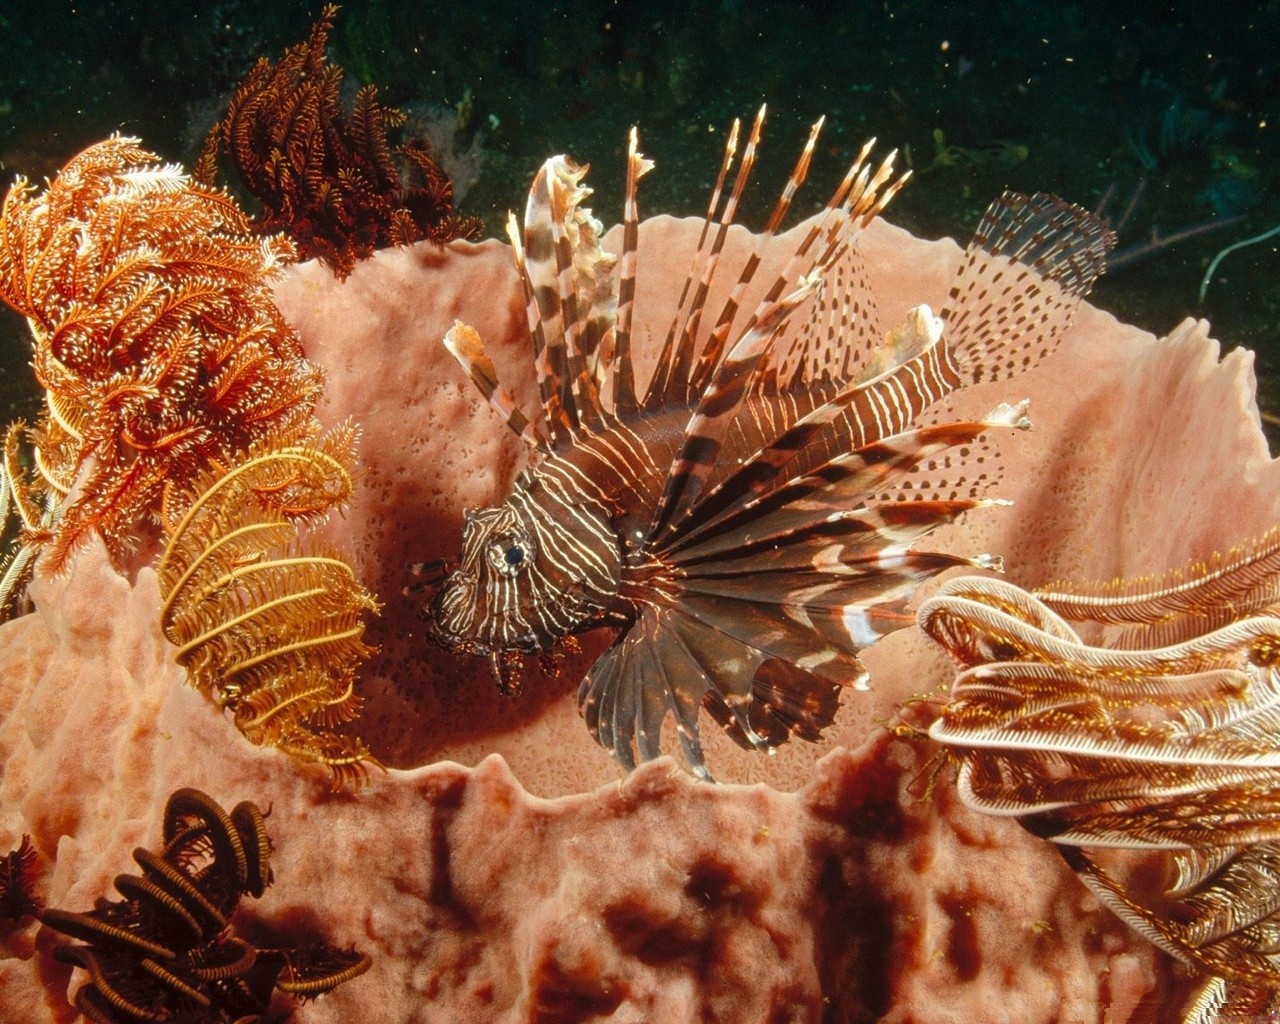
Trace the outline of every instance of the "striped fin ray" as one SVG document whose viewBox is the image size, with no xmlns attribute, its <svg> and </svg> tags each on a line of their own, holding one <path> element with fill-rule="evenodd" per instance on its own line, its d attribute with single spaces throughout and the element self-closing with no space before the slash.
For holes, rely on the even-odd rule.
<svg viewBox="0 0 1280 1024">
<path fill-rule="evenodd" d="M 561 337 L 554 331 L 548 332 L 541 310 L 530 271 L 519 226 L 513 214 L 508 217 L 507 231 L 513 250 L 513 256 L 525 295 L 527 324 L 532 342 L 533 362 L 539 386 L 544 422 L 551 435 L 553 447 L 560 448 L 569 444 L 572 438 L 573 422 L 564 404 L 560 383 L 565 378 L 566 368 Z"/>
<path fill-rule="evenodd" d="M 579 283 L 592 284 L 591 259 L 603 259 L 598 240 L 600 230 L 580 204 L 592 191 L 579 181 L 588 168 L 582 167 L 565 176 L 547 176 L 551 186 L 551 229 L 558 289 L 557 296 L 563 330 L 569 388 L 578 417 L 577 425 L 597 430 L 601 425 L 602 408 L 590 358 L 596 354 L 602 328 L 611 325 L 613 310 L 594 311 L 595 295 L 584 295 L 593 305 L 579 299 Z M 527 214 L 525 228 L 526 243 L 539 226 Z M 579 263 L 585 246 L 586 258 Z"/>
<path fill-rule="evenodd" d="M 765 247 L 774 236 L 789 210 L 795 195 L 807 177 L 814 149 L 825 119 L 821 117 L 811 128 L 808 138 L 785 186 L 763 230 L 757 235 L 754 247 L 743 268 L 699 356 L 683 400 L 692 401 L 708 387 L 714 372 L 724 354 L 725 346 L 746 289 L 753 279 L 760 264 Z M 693 341 L 690 337 L 688 351 L 692 352 Z"/>
<path fill-rule="evenodd" d="M 508 230 L 524 284 L 545 411 L 563 410 L 566 425 L 556 434 L 556 438 L 583 425 L 598 428 L 602 411 L 596 374 L 602 341 L 613 325 L 616 314 L 613 274 L 616 259 L 602 250 L 598 241 L 603 228 L 583 205 L 592 190 L 581 183 L 588 169 L 562 156 L 549 159 L 535 176 L 526 207 L 523 236 L 512 221 Z M 555 392 L 558 401 L 548 402 L 547 392 Z"/>
<path fill-rule="evenodd" d="M 710 256 L 716 249 L 714 241 L 708 246 L 727 176 L 736 155 L 741 126 L 736 118 L 730 129 L 716 182 L 713 188 L 699 238 L 665 339 L 642 404 L 645 409 L 655 409 L 667 404 L 668 395 L 677 390 L 683 391 L 683 382 L 677 385 L 676 363 L 682 358 L 678 346 L 688 334 L 686 328 L 688 320 L 699 307 L 696 297 L 686 312 L 691 293 L 705 296 L 704 283 L 709 285 L 707 264 L 711 262 L 713 274 L 715 264 Z M 757 114 L 752 131 L 753 137 L 757 139 L 765 112 L 763 105 Z M 754 147 L 750 141 L 746 150 L 753 155 Z M 741 167 L 737 178 L 745 183 Z M 722 227 L 727 231 L 727 222 Z"/>
<path fill-rule="evenodd" d="M 746 636 L 734 635 L 677 606 L 647 605 L 634 626 L 598 660 L 582 683 L 578 699 L 589 730 L 625 767 L 658 756 L 662 723 L 670 714 L 685 757 L 697 775 L 709 779 L 701 749 L 699 709 L 703 709 L 738 745 L 765 751 L 793 734 L 816 740 L 835 717 L 840 686 L 773 654 L 787 647 L 787 637 L 776 628 Z M 845 675 L 862 678 L 861 667 L 854 658 Z"/>
<path fill-rule="evenodd" d="M 942 316 L 947 323 L 950 352 L 963 379 L 972 383 L 1005 380 L 1030 368 L 1054 350 L 1078 305 L 1104 267 L 1106 254 L 1115 242 L 1111 231 L 1093 214 L 1049 194 L 1024 195 L 1007 191 L 988 209 L 967 248 Z"/>
<path fill-rule="evenodd" d="M 714 685 L 700 664 L 692 657 L 672 622 L 678 613 L 668 607 L 646 605 L 632 629 L 621 635 L 591 669 L 579 688 L 579 706 L 591 734 L 629 771 L 637 762 L 659 757 L 662 725 L 671 713 L 682 752 L 697 775 L 709 779 L 700 742 L 699 709 Z"/>
<path fill-rule="evenodd" d="M 842 426 L 838 437 L 829 439 L 824 451 L 856 450 L 905 431 L 927 405 L 950 389 L 952 380 L 944 354 L 938 345 L 939 333 L 913 339 L 912 356 L 870 381 L 849 385 L 778 433 L 730 474 L 715 484 L 690 507 L 684 520 L 672 531 L 686 537 L 714 522 L 718 514 L 748 498 L 765 494 L 780 475 L 798 456 L 812 449 L 820 435 L 837 422 Z M 1018 407 L 1019 415 L 1010 425 L 1025 426 L 1024 407 Z M 899 348 L 885 358 L 887 362 L 900 357 L 904 350 Z M 922 306 L 929 324 L 937 323 Z"/>
<path fill-rule="evenodd" d="M 762 373 L 771 379 L 761 381 L 761 389 L 773 391 L 796 389 L 810 382 L 870 380 L 891 367 L 875 361 L 874 354 L 883 348 L 884 340 L 877 333 L 880 317 L 856 239 L 848 245 L 842 258 L 836 261 L 825 277 L 814 303 L 813 314 L 800 324 L 799 330 L 779 341 Z"/>
<path fill-rule="evenodd" d="M 689 399 L 697 402 L 647 534 L 650 542 L 660 539 L 663 529 L 692 507 L 712 473 L 725 430 L 735 418 L 744 399 L 769 377 L 760 371 L 770 358 L 771 348 L 790 327 L 787 319 L 774 322 L 780 311 L 821 286 L 825 274 L 842 259 L 852 240 L 852 226 L 862 227 L 878 214 L 907 179 L 905 174 L 894 179 L 895 153 L 890 153 L 873 174 L 866 160 L 874 139 L 865 146 L 828 203 L 822 215 L 816 219 L 751 316 L 741 335 L 724 357 L 720 355 L 722 340 L 714 338 L 707 360 L 700 364 L 699 382 L 706 381 Z M 821 122 L 817 123 L 769 224 L 775 230 L 805 174 Z M 730 331 L 741 294 L 759 262 L 754 254 L 723 312 L 717 331 Z M 798 288 L 785 298 L 780 297 L 817 242 L 825 239 L 816 260 L 812 260 Z"/>
<path fill-rule="evenodd" d="M 849 240 L 840 223 L 868 224 L 905 182 L 905 176 L 893 179 L 893 154 L 888 155 L 874 175 L 862 161 L 869 150 L 867 146 L 837 191 L 775 280 L 734 345 L 718 363 L 706 387 L 702 389 L 672 466 L 647 535 L 653 542 L 670 522 L 675 522 L 695 501 L 713 471 L 725 431 L 738 413 L 779 330 L 785 328 L 786 316 L 822 284 L 822 275 L 844 255 Z M 780 297 L 788 282 L 815 242 L 826 236 L 828 242 L 791 296 Z M 798 167 L 807 165 L 803 156 Z"/>
<path fill-rule="evenodd" d="M 701 268 L 701 273 L 673 354 L 672 364 L 667 377 L 663 405 L 672 406 L 687 404 L 693 396 L 690 379 L 707 297 L 718 269 L 730 227 L 735 221 L 740 200 L 753 170 L 766 110 L 762 105 L 752 125 L 734 183 L 719 219 L 716 232 Z"/>
<path fill-rule="evenodd" d="M 470 326 L 455 320 L 454 326 L 445 334 L 444 345 L 467 373 L 472 381 L 511 430 L 527 444 L 539 450 L 549 450 L 549 444 L 545 435 L 518 407 L 510 391 L 500 384 L 494 364 L 486 354 L 479 334 Z"/>
<path fill-rule="evenodd" d="M 895 177 L 896 150 L 890 152 L 872 173 L 869 157 L 876 140 L 872 138 L 864 145 L 820 215 L 815 219 L 762 300 L 762 304 L 775 300 L 806 267 L 822 266 L 824 279 L 847 258 L 856 269 L 856 258 L 845 254 L 855 245 L 857 236 L 888 204 L 911 176 L 909 170 Z M 777 363 L 795 361 L 801 374 L 811 372 L 810 361 L 793 356 L 797 345 L 803 344 L 805 329 L 781 337 L 777 347 L 758 368 L 752 387 L 757 390 L 779 377 Z M 853 285 L 865 283 L 862 275 L 855 273 L 850 280 Z M 793 383 L 811 383 L 817 378 L 804 376 Z M 819 305 L 813 316 L 823 317 L 823 307 Z M 817 255 L 809 255 L 820 242 Z M 847 339 L 839 338 L 840 345 L 847 344 Z M 812 356 L 822 358 L 816 351 Z"/>
<path fill-rule="evenodd" d="M 974 500 L 903 502 L 832 512 L 830 504 L 816 502 L 813 514 L 783 515 L 776 513 L 737 530 L 736 542 L 710 544 L 682 553 L 670 562 L 680 568 L 682 582 L 738 577 L 759 578 L 762 593 L 771 592 L 770 575 L 810 572 L 829 574 L 834 578 L 873 577 L 878 573 L 891 573 L 910 563 L 910 556 L 933 558 L 907 551 L 907 547 L 939 526 L 984 503 Z M 947 564 L 971 564 L 969 559 L 955 558 Z"/>
<path fill-rule="evenodd" d="M 674 458 L 646 533 L 647 542 L 652 544 L 671 520 L 679 515 L 694 501 L 714 469 L 725 431 L 736 416 L 746 395 L 748 381 L 779 328 L 812 293 L 819 279 L 812 276 L 802 280 L 794 292 L 771 305 L 755 318 L 754 326 L 740 337 L 717 369 L 715 376 L 700 398 L 684 432 L 683 440 Z"/>
<path fill-rule="evenodd" d="M 638 134 L 634 126 L 629 133 L 627 172 L 624 208 L 623 248 L 619 268 L 619 286 L 616 327 L 614 338 L 615 356 L 614 371 L 612 375 L 614 413 L 620 417 L 631 417 L 638 410 L 631 345 L 631 332 L 634 304 L 637 259 L 639 214 L 636 196 L 638 179 L 654 167 L 653 163 L 638 152 Z"/>
<path fill-rule="evenodd" d="M 999 406 L 981 420 L 917 427 L 836 457 L 806 473 L 760 494 L 748 488 L 734 490 L 731 502 L 724 502 L 711 517 L 691 516 L 670 535 L 662 550 L 675 563 L 731 552 L 735 548 L 780 536 L 785 530 L 841 521 L 867 499 L 884 491 L 897 476 L 909 472 L 923 460 L 947 450 L 968 444 L 987 430 L 998 427 L 1028 428 L 1024 404 Z M 893 516 L 896 503 L 886 503 L 878 507 L 882 516 Z"/>
</svg>

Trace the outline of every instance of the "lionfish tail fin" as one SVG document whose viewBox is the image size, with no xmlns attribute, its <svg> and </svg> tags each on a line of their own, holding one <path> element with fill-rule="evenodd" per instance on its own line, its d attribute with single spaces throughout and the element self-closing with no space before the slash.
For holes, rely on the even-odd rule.
<svg viewBox="0 0 1280 1024">
<path fill-rule="evenodd" d="M 970 243 L 954 279 L 947 306 L 942 315 L 947 324 L 950 354 L 964 383 L 1003 380 L 1029 369 L 1053 351 L 1080 303 L 1104 268 L 1106 254 L 1114 243 L 1114 235 L 1096 215 L 1051 195 L 1006 192 L 988 208 Z"/>
<path fill-rule="evenodd" d="M 453 327 L 444 335 L 443 343 L 472 381 L 512 431 L 531 447 L 546 451 L 548 444 L 545 434 L 519 409 L 511 392 L 500 383 L 494 364 L 485 351 L 480 335 L 471 326 L 455 320 Z"/>
</svg>

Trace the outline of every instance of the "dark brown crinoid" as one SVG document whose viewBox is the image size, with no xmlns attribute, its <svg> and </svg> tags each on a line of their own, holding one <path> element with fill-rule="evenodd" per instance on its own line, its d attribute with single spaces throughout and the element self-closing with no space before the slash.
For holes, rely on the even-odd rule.
<svg viewBox="0 0 1280 1024">
<path fill-rule="evenodd" d="M 140 847 L 133 852 L 141 874 L 119 874 L 114 883 L 123 900 L 100 899 L 93 910 L 81 913 L 48 908 L 37 915 L 43 924 L 82 942 L 55 947 L 54 957 L 85 971 L 89 978 L 76 993 L 76 1006 L 89 1020 L 103 1024 L 144 1021 L 232 1021 L 257 1017 L 268 1009 L 274 989 L 302 998 L 317 996 L 365 972 L 372 963 L 367 955 L 310 943 L 297 948 L 259 948 L 237 935 L 231 919 L 242 895 L 261 896 L 272 880 L 269 858 L 271 849 L 262 812 L 251 802 L 238 803 L 229 813 L 205 793 L 187 787 L 173 792 L 166 805 L 163 824 L 164 846 L 158 854 Z"/>
<path fill-rule="evenodd" d="M 375 85 L 366 85 L 357 92 L 348 112 L 338 100 L 344 70 L 326 60 L 326 45 L 339 7 L 327 4 L 306 42 L 290 48 L 277 64 L 262 57 L 235 92 L 225 117 L 210 131 L 195 171 L 196 179 L 210 185 L 216 180 L 218 153 L 227 152 L 243 184 L 264 206 L 254 226 L 265 234 L 284 230 L 292 237 L 304 258 L 320 258 L 341 278 L 377 248 L 429 239 L 438 242 L 475 237 L 480 229 L 479 219 L 459 216 L 454 212 L 452 184 L 430 155 L 425 139 L 392 148 L 386 130 L 404 122 L 402 113 L 377 101 Z"/>
<path fill-rule="evenodd" d="M 23 835 L 19 846 L 0 858 L 0 922 L 18 920 L 25 916 L 34 915 L 41 905 L 34 891 L 35 882 L 39 872 L 37 855 L 29 836 Z"/>
</svg>

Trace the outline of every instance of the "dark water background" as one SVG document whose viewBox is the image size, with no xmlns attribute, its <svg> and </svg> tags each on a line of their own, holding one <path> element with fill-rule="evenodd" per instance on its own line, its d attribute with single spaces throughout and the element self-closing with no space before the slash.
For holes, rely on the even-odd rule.
<svg viewBox="0 0 1280 1024">
<path fill-rule="evenodd" d="M 1120 231 L 1119 253 L 1131 262 L 1112 271 L 1094 292 L 1094 301 L 1123 319 L 1162 334 L 1189 314 L 1208 316 L 1225 349 L 1241 345 L 1258 352 L 1263 418 L 1280 412 L 1280 236 L 1234 253 L 1221 264 L 1202 303 L 1197 295 L 1207 263 L 1222 247 L 1280 224 L 1280 2 L 1073 3 L 895 0 L 862 3 L 726 0 L 633 3 L 491 0 L 444 3 L 367 0 L 345 4 L 330 42 L 330 59 L 346 68 L 348 88 L 375 82 L 384 101 L 407 109 L 415 126 L 434 124 L 461 192 L 460 210 L 483 217 L 488 234 L 498 234 L 507 209 L 521 206 L 529 178 L 543 158 L 562 151 L 593 163 L 594 208 L 607 223 L 619 218 L 625 131 L 638 123 L 644 152 L 659 163 L 642 190 L 643 212 L 702 213 L 728 121 L 770 103 L 758 183 L 781 182 L 810 122 L 824 112 L 829 119 L 806 198 L 817 206 L 867 136 L 903 150 L 916 178 L 893 205 L 889 218 L 922 236 L 968 236 L 985 206 L 1004 188 L 1052 192 L 1093 209 L 1110 193 L 1109 217 L 1116 222 L 1133 206 Z M 231 89 L 261 54 L 273 59 L 305 37 L 322 4 L 297 0 L 228 0 L 215 4 L 56 1 L 42 4 L 0 2 L 0 174 L 6 187 L 17 173 L 40 182 L 84 146 L 116 131 L 137 135 L 162 158 L 190 165 L 209 126 L 222 114 Z M 36 396 L 24 323 L 0 307 L 0 421 L 33 414 Z M 743 220 L 755 225 L 776 192 L 762 183 Z M 1147 244 L 1201 224 L 1217 228 L 1171 247 Z"/>
</svg>

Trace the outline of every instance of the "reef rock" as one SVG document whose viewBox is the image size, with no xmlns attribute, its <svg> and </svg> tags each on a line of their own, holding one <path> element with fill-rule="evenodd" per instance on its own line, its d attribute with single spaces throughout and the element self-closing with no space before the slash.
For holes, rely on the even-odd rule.
<svg viewBox="0 0 1280 1024">
<path fill-rule="evenodd" d="M 892 737 L 882 726 L 899 701 L 950 682 L 948 665 L 911 629 L 869 651 L 873 693 L 852 693 L 827 744 L 793 744 L 771 759 L 717 745 L 708 757 L 723 786 L 697 784 L 665 759 L 625 777 L 591 740 L 576 713 L 576 686 L 592 649 L 535 672 L 518 701 L 500 699 L 485 668 L 425 645 L 416 601 L 400 596 L 409 562 L 454 554 L 463 508 L 500 499 L 522 456 L 439 343 L 456 315 L 476 325 L 507 378 L 532 391 L 520 297 L 505 246 L 457 244 L 382 252 L 339 284 L 320 266 L 297 267 L 278 290 L 278 302 L 329 375 L 323 415 L 364 424 L 362 493 L 333 529 L 353 550 L 366 582 L 386 603 L 370 638 L 383 648 L 365 681 L 370 700 L 359 730 L 392 768 L 358 794 L 330 794 L 327 778 L 274 752 L 250 747 L 208 702 L 188 688 L 159 629 L 158 593 L 150 571 L 131 583 L 113 574 L 100 545 L 86 547 L 64 577 L 34 583 L 35 612 L 0 628 L 0 853 L 30 834 L 46 868 L 39 895 L 50 905 L 84 910 L 131 866 L 130 850 L 157 842 L 161 807 L 174 787 L 198 786 L 226 805 L 249 798 L 269 808 L 276 885 L 239 910 L 246 933 L 313 932 L 372 954 L 373 969 L 298 1011 L 298 1021 L 658 1021 L 1118 1022 L 1172 1017 L 1168 964 L 1100 907 L 1048 847 L 1010 824 L 960 808 L 927 745 Z M 1163 570 L 1260 533 L 1275 520 L 1280 480 L 1259 429 L 1249 354 L 1220 356 L 1204 325 L 1189 322 L 1161 341 L 1085 306 L 1057 354 L 1023 379 L 953 395 L 945 414 L 979 414 L 1000 401 L 1029 397 L 1036 430 L 999 439 L 1006 471 L 996 493 L 1017 503 L 972 515 L 938 540 L 952 549 L 1003 553 L 1018 584 Z M 951 241 L 923 242 L 879 221 L 863 237 L 871 286 L 884 328 L 920 301 L 941 307 L 959 251 Z M 0 932 L 0 1020 L 72 1021 L 67 995 L 78 982 L 48 954 L 57 937 L 29 922 Z M 677 294 L 698 224 L 658 217 L 642 225 L 640 295 Z M 659 344 L 666 323 L 641 320 L 636 341 Z M 770 252 L 773 267 L 789 249 L 784 236 Z"/>
</svg>

